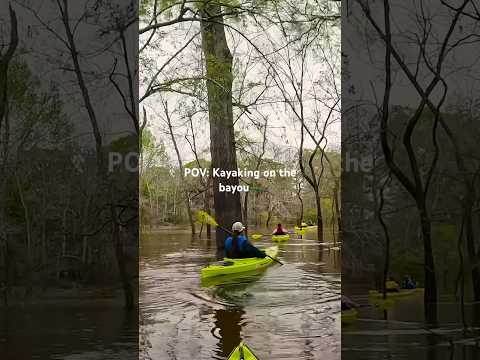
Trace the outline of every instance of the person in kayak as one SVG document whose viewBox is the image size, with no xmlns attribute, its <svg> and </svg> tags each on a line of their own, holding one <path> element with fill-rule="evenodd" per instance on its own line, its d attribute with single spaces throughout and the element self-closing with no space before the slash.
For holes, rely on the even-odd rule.
<svg viewBox="0 0 480 360">
<path fill-rule="evenodd" d="M 385 285 L 387 293 L 388 292 L 398 292 L 400 291 L 400 287 L 398 283 L 393 276 L 390 276 Z"/>
<path fill-rule="evenodd" d="M 414 281 L 410 275 L 406 275 L 404 278 L 403 287 L 405 289 L 416 289 L 417 285 L 415 281 Z"/>
<path fill-rule="evenodd" d="M 301 222 L 299 226 L 298 224 L 298 228 L 302 229 L 308 227 L 308 226 L 305 222 Z"/>
<path fill-rule="evenodd" d="M 278 226 L 277 227 L 272 233 L 272 235 L 286 235 L 288 233 L 286 229 L 284 229 L 280 223 L 276 225 Z"/>
<path fill-rule="evenodd" d="M 232 235 L 227 238 L 225 242 L 225 256 L 232 259 L 237 258 L 251 258 L 255 257 L 260 258 L 265 258 L 266 256 L 265 252 L 262 251 L 250 243 L 247 238 L 243 233 L 245 228 L 241 222 L 235 222 L 232 226 Z"/>
</svg>

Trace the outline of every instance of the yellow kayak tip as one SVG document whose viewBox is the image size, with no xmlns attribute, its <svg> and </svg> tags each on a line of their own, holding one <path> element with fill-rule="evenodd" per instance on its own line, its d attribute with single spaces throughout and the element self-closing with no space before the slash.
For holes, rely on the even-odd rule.
<svg viewBox="0 0 480 360">
<path fill-rule="evenodd" d="M 247 345 L 242 341 L 232 352 L 229 356 L 227 360 L 259 360 L 259 359 Z"/>
</svg>

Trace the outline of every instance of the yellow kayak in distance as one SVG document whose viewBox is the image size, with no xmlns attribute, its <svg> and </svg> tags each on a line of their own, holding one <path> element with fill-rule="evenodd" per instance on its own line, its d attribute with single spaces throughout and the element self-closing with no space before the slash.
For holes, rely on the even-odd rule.
<svg viewBox="0 0 480 360">
<path fill-rule="evenodd" d="M 299 235 L 303 235 L 307 232 L 306 231 L 304 228 L 300 228 L 296 226 L 295 225 L 294 232 L 295 234 Z"/>
<path fill-rule="evenodd" d="M 201 269 L 201 275 L 202 279 L 209 277 L 233 274 L 256 270 L 266 267 L 272 264 L 275 261 L 271 258 L 276 258 L 278 254 L 278 246 L 273 246 L 266 249 L 265 248 L 265 252 L 268 256 L 264 258 L 248 258 L 234 259 L 224 258 L 223 262 L 219 264 L 217 263 L 208 265 Z"/>
<path fill-rule="evenodd" d="M 285 234 L 283 235 L 272 235 L 272 240 L 278 242 L 285 241 L 290 239 L 290 234 Z"/>
<path fill-rule="evenodd" d="M 304 226 L 300 227 L 296 226 L 294 228 L 295 232 L 303 232 L 314 231 L 319 227 L 315 225 L 311 225 L 313 226 Z"/>
<path fill-rule="evenodd" d="M 358 312 L 355 308 L 351 308 L 351 309 L 341 311 L 341 321 L 342 325 L 349 325 L 356 321 L 358 316 Z"/>
<path fill-rule="evenodd" d="M 242 342 L 232 351 L 233 352 L 229 355 L 228 360 L 260 360 L 247 345 Z"/>
<path fill-rule="evenodd" d="M 414 289 L 401 289 L 400 291 L 394 292 L 387 292 L 387 298 L 395 298 L 411 296 L 419 294 L 421 294 L 424 292 L 424 288 L 418 288 Z M 383 298 L 383 293 L 376 290 L 370 290 L 369 293 L 369 297 L 378 299 Z"/>
</svg>

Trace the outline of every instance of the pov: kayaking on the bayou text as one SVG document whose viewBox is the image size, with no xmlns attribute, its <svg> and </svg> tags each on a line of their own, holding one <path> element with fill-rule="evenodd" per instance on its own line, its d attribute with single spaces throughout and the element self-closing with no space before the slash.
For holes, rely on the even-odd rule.
<svg viewBox="0 0 480 360">
<path fill-rule="evenodd" d="M 262 177 L 266 178 L 279 177 L 296 177 L 297 173 L 296 169 L 289 169 L 285 168 L 279 169 L 253 170 L 236 168 L 236 170 L 224 170 L 220 168 L 213 168 L 211 176 L 215 178 L 222 178 L 226 179 L 237 178 L 251 178 L 258 180 Z M 227 192 L 233 194 L 237 192 L 246 192 L 250 191 L 250 186 L 248 183 L 244 185 L 229 185 L 218 182 L 218 192 Z M 193 167 L 191 168 L 184 168 L 184 176 L 201 177 L 210 176 L 210 169 Z M 253 190 L 258 191 L 263 190 L 259 187 L 254 187 Z"/>
</svg>

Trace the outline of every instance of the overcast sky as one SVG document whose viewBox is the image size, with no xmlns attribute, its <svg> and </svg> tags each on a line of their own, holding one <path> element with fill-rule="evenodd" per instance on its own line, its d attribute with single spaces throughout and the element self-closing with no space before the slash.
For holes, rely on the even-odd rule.
<svg viewBox="0 0 480 360">
<path fill-rule="evenodd" d="M 260 59 L 257 51 L 243 38 L 243 34 L 265 53 L 272 49 L 272 41 L 277 46 L 281 46 L 281 37 L 271 28 L 266 33 L 248 19 L 238 21 L 228 20 L 228 24 L 237 29 L 241 34 L 227 28 L 227 40 L 234 57 L 234 63 L 243 70 L 247 67 L 246 82 L 263 82 L 265 78 L 265 62 Z M 152 72 L 159 68 L 190 40 L 199 30 L 199 24 L 186 22 L 164 28 L 156 49 L 144 54 L 143 57 L 149 57 L 149 62 L 145 66 L 140 62 L 141 80 L 150 79 Z M 300 124 L 293 116 L 286 105 L 280 103 L 272 104 L 268 103 L 259 107 L 259 113 L 250 115 L 262 123 L 261 115 L 269 117 L 268 141 L 280 145 L 298 148 L 300 139 Z M 159 78 L 163 81 L 177 77 L 200 76 L 202 64 L 201 38 L 198 34 L 181 53 L 177 60 L 171 61 Z M 159 100 L 160 95 L 155 95 L 142 102 L 149 112 L 149 125 L 156 137 L 163 138 L 171 157 L 175 157 L 169 138 L 165 136 L 166 127 L 161 117 L 164 112 Z M 306 61 L 305 87 L 314 88 L 314 82 L 320 80 L 322 71 L 327 72 L 327 66 L 320 57 L 309 55 Z M 201 149 L 208 149 L 209 143 L 208 118 L 204 114 L 194 117 L 197 140 Z M 340 89 L 340 28 L 331 27 L 331 41 L 336 48 L 335 58 L 331 58 L 338 70 L 335 77 L 336 86 Z M 243 131 L 250 137 L 261 141 L 261 133 L 243 115 L 236 124 L 235 129 Z M 340 121 L 337 115 L 338 120 L 327 129 L 329 147 L 338 149 L 340 142 Z M 179 126 L 177 138 L 184 161 L 193 160 L 193 154 L 184 138 L 185 128 Z M 160 96 L 169 103 L 169 109 L 173 109 L 179 101 L 189 101 L 188 96 L 183 96 L 173 93 L 167 93 Z M 285 70 L 286 51 L 282 51 L 278 54 L 284 58 L 276 64 L 280 72 Z M 304 106 L 307 117 L 313 115 L 314 101 L 307 101 Z M 280 99 L 278 92 L 271 90 L 265 100 Z M 316 104 L 323 117 L 327 116 L 329 110 L 318 102 Z M 140 97 L 144 94 L 148 82 L 140 83 Z M 242 102 L 248 103 L 248 99 L 253 99 L 258 92 L 254 90 Z M 184 121 L 173 114 L 172 118 L 177 125 Z M 150 34 L 145 32 L 140 41 L 140 47 Z M 313 141 L 306 140 L 305 147 L 313 147 Z M 317 96 L 321 96 L 321 88 L 315 84 Z M 244 76 L 240 74 L 236 78 L 237 86 Z M 250 55 L 253 59 L 245 65 Z M 299 61 L 292 54 L 292 61 Z M 234 108 L 237 116 L 240 110 Z"/>
</svg>

